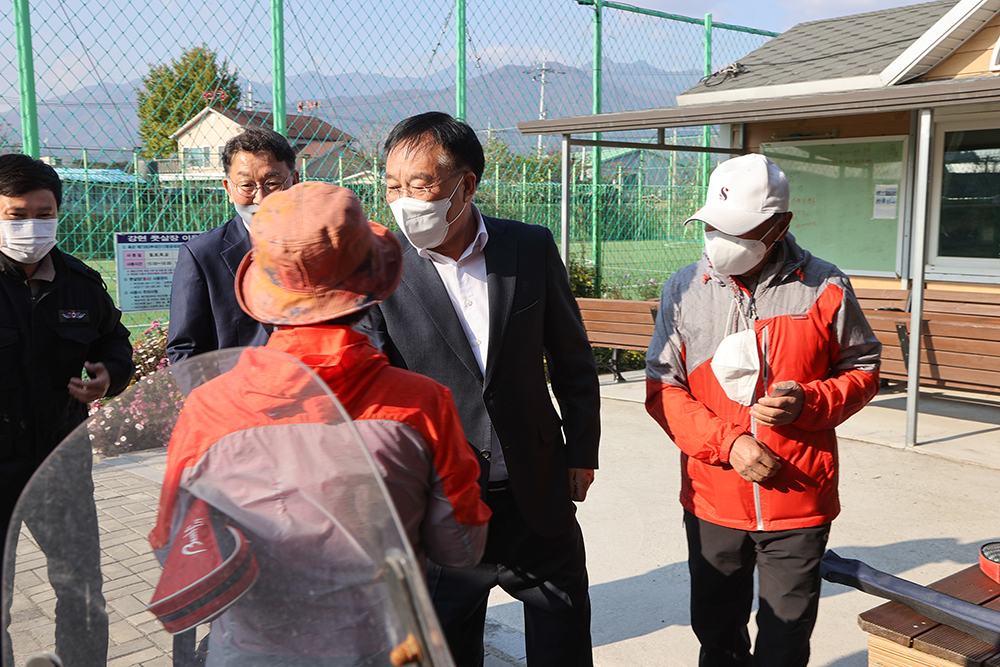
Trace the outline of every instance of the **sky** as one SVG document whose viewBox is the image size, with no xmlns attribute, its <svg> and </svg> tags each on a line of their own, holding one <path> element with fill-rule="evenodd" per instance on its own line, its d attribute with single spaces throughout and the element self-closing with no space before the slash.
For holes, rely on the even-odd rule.
<svg viewBox="0 0 1000 667">
<path fill-rule="evenodd" d="M 707 13 L 712 13 L 713 21 L 782 32 L 799 23 L 913 4 L 917 4 L 921 0 L 707 0 L 620 0 L 624 3 L 650 9 L 692 17 L 702 17 Z"/>
</svg>

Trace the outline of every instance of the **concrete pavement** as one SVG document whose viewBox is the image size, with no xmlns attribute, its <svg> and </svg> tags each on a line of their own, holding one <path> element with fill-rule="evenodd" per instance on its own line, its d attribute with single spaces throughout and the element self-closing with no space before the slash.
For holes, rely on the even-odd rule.
<svg viewBox="0 0 1000 667">
<path fill-rule="evenodd" d="M 860 559 L 879 569 L 927 584 L 977 561 L 979 544 L 1000 539 L 1000 455 L 997 451 L 997 434 L 1000 429 L 1000 403 L 969 395 L 960 401 L 942 392 L 923 393 L 919 447 L 908 451 L 902 447 L 905 427 L 905 394 L 886 389 L 864 410 L 840 427 L 842 513 L 834 525 L 829 546 L 845 557 Z M 628 375 L 629 383 L 615 383 L 603 377 L 601 468 L 587 501 L 579 505 L 578 515 L 587 540 L 592 591 L 595 662 L 599 667 L 640 667 L 646 665 L 697 665 L 697 643 L 688 624 L 688 581 L 679 497 L 678 451 L 645 412 L 642 372 Z M 144 539 L 153 522 L 166 453 L 155 451 L 102 460 L 94 468 L 105 558 L 105 590 L 111 622 L 110 666 L 169 666 L 169 638 L 145 609 L 160 571 Z M 813 646 L 812 665 L 855 667 L 867 666 L 866 635 L 857 626 L 856 615 L 880 602 L 852 589 L 825 584 Z M 18 660 L 51 644 L 54 598 L 45 580 L 44 560 L 25 531 L 19 545 L 11 630 Z M 487 631 L 487 667 L 508 667 L 524 665 L 523 626 L 519 604 L 498 589 L 491 598 Z"/>
</svg>

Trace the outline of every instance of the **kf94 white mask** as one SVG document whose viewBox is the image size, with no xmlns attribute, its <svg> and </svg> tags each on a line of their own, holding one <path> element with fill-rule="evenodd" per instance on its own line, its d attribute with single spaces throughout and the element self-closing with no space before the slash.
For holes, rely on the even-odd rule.
<svg viewBox="0 0 1000 667">
<path fill-rule="evenodd" d="M 718 381 L 729 399 L 744 406 L 749 406 L 754 402 L 760 369 L 760 362 L 755 331 L 752 327 L 732 334 L 723 339 L 716 351 L 711 362 L 711 367 Z"/>
<path fill-rule="evenodd" d="M 241 205 L 234 202 L 233 204 L 242 221 L 248 232 L 250 231 L 250 224 L 253 216 L 259 208 L 259 205 Z"/>
<path fill-rule="evenodd" d="M 17 262 L 25 264 L 33 264 L 39 262 L 56 244 L 56 237 L 57 219 L 28 219 L 0 221 L 0 252 Z"/>
<path fill-rule="evenodd" d="M 444 242 L 449 228 L 465 210 L 465 206 L 451 221 L 447 221 L 447 214 L 451 206 L 451 201 L 463 181 L 459 180 L 450 196 L 446 200 L 426 201 L 408 197 L 402 197 L 390 203 L 390 208 L 398 225 L 411 244 L 418 249 L 434 249 Z"/>
<path fill-rule="evenodd" d="M 706 231 L 704 234 L 706 251 L 713 268 L 721 274 L 733 276 L 741 276 L 748 272 L 760 263 L 768 250 L 768 246 L 759 240 L 743 239 L 717 231 Z"/>
</svg>

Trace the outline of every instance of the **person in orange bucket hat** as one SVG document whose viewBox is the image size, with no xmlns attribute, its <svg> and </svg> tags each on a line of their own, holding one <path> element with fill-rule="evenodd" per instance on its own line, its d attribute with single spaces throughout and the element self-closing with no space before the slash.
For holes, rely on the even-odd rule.
<svg viewBox="0 0 1000 667">
<path fill-rule="evenodd" d="M 386 357 L 351 327 L 373 306 L 391 294 L 400 280 L 402 261 L 400 244 L 386 228 L 366 219 L 360 201 L 350 190 L 319 182 L 305 182 L 266 198 L 251 222 L 252 251 L 243 259 L 236 276 L 236 294 L 241 307 L 256 319 L 276 326 L 266 346 L 245 350 L 235 368 L 191 392 L 171 439 L 157 525 L 149 537 L 154 548 L 164 548 L 176 534 L 190 500 L 185 486 L 204 473 L 204 456 L 212 445 L 236 432 L 247 432 L 264 422 L 269 400 L 281 401 L 281 373 L 262 363 L 265 351 L 278 350 L 303 362 L 330 387 L 352 419 L 375 460 L 416 555 L 461 568 L 473 567 L 482 556 L 490 511 L 480 498 L 479 464 L 466 443 L 450 390 L 426 377 L 390 366 Z M 283 653 L 308 659 L 342 654 L 346 644 L 342 636 L 324 638 L 318 631 L 310 642 L 287 623 L 319 625 L 315 618 L 297 618 L 273 624 L 268 616 L 278 601 L 269 602 L 264 572 L 283 564 L 265 562 L 282 551 L 265 548 L 257 551 L 262 579 L 212 623 L 208 649 L 210 665 L 253 664 L 259 646 L 279 646 Z M 329 466 L 312 464 L 295 469 L 307 483 L 323 485 L 336 467 L 334 449 Z M 254 394 L 251 406 L 247 387 L 267 388 Z M 281 446 L 280 440 L 266 443 L 270 449 Z M 331 613 L 336 613 L 337 603 L 331 600 Z"/>
</svg>

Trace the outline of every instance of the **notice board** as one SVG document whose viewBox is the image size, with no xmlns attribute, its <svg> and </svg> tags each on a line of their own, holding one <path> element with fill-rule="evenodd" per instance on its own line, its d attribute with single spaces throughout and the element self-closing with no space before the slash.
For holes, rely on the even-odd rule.
<svg viewBox="0 0 1000 667">
<path fill-rule="evenodd" d="M 787 174 L 790 185 L 790 209 L 794 214 L 790 230 L 800 245 L 816 256 L 832 262 L 846 272 L 871 275 L 895 275 L 897 267 L 896 257 L 904 198 L 903 192 L 906 154 L 906 137 L 882 137 L 877 139 L 824 140 L 764 143 L 760 149 Z"/>
</svg>

